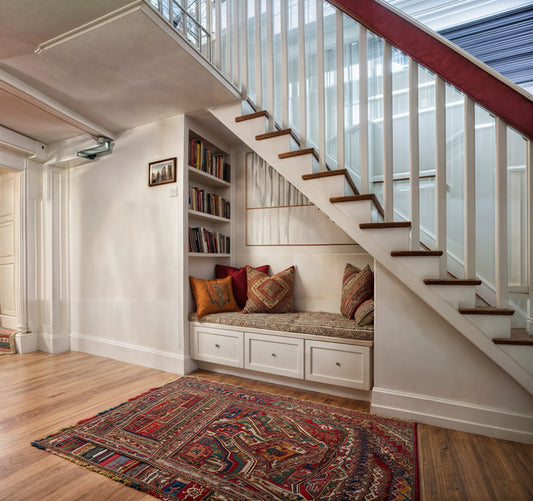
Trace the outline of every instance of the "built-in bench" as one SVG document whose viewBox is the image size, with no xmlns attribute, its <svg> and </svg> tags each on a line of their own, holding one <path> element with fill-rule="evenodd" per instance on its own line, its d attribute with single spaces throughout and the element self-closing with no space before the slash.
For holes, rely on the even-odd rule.
<svg viewBox="0 0 533 501">
<path fill-rule="evenodd" d="M 210 314 L 198 319 L 195 314 L 190 315 L 191 338 L 193 358 L 208 363 L 252 370 L 266 373 L 363 390 L 370 390 L 372 383 L 372 364 L 373 326 L 357 326 L 355 322 L 339 314 L 319 312 L 303 312 L 276 314 L 231 312 Z"/>
</svg>

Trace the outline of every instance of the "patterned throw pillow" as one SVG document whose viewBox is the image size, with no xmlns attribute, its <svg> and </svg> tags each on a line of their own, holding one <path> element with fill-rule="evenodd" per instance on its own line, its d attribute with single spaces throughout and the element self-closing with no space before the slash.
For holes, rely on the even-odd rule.
<svg viewBox="0 0 533 501">
<path fill-rule="evenodd" d="M 361 271 L 352 265 L 348 263 L 345 268 L 343 277 L 342 286 L 341 313 L 348 318 L 353 318 L 358 307 L 365 301 L 373 297 L 373 273 L 369 265 L 368 265 Z"/>
<path fill-rule="evenodd" d="M 215 274 L 216 278 L 223 278 L 228 276 L 232 276 L 232 283 L 233 293 L 237 303 L 241 309 L 245 306 L 247 299 L 247 280 L 246 267 L 238 268 L 216 264 L 215 267 Z M 254 268 L 266 274 L 268 274 L 270 266 L 265 264 L 264 266 Z"/>
<path fill-rule="evenodd" d="M 374 302 L 373 298 L 363 302 L 357 309 L 354 316 L 355 321 L 357 326 L 363 326 L 373 324 L 374 320 Z"/>
<path fill-rule="evenodd" d="M 248 298 L 243 313 L 286 313 L 294 311 L 293 287 L 294 283 L 295 269 L 293 265 L 291 267 L 271 277 L 251 267 L 247 267 Z"/>
<path fill-rule="evenodd" d="M 232 280 L 231 276 L 222 279 L 206 280 L 192 277 L 189 277 L 192 290 L 196 302 L 197 310 L 197 317 L 200 318 L 210 313 L 215 313 L 235 311 L 239 311 L 239 307 L 237 304 L 233 295 L 232 284 Z"/>
</svg>

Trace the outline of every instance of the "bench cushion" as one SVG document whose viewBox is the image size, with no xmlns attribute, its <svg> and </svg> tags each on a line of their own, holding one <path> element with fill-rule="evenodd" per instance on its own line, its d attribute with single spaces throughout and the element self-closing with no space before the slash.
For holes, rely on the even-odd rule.
<svg viewBox="0 0 533 501">
<path fill-rule="evenodd" d="M 194 313 L 188 318 L 192 321 L 196 321 L 248 328 L 252 328 L 315 335 L 373 341 L 374 325 L 357 326 L 353 319 L 349 319 L 340 314 L 320 312 L 298 312 L 278 314 L 258 313 L 244 314 L 240 312 L 229 312 L 204 315 L 200 320 Z"/>
</svg>

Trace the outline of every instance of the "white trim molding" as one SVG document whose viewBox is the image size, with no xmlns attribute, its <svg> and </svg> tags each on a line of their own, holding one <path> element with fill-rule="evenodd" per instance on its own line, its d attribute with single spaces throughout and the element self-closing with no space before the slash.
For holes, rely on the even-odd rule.
<svg viewBox="0 0 533 501">
<path fill-rule="evenodd" d="M 458 401 L 402 392 L 375 387 L 372 392 L 371 412 L 386 416 L 414 420 L 421 423 L 437 426 L 503 439 L 533 444 L 533 415 L 516 412 L 511 412 L 500 409 L 482 406 Z"/>
<path fill-rule="evenodd" d="M 70 350 L 70 336 L 68 333 L 64 334 L 40 333 L 38 336 L 38 345 L 39 351 L 54 354 L 62 353 Z"/>
<path fill-rule="evenodd" d="M 77 333 L 70 334 L 70 349 L 73 351 L 78 351 L 94 355 L 110 358 L 124 362 L 183 375 L 188 374 L 197 368 L 196 364 L 190 356 L 167 352 L 144 347 L 127 343 L 84 335 Z"/>
</svg>

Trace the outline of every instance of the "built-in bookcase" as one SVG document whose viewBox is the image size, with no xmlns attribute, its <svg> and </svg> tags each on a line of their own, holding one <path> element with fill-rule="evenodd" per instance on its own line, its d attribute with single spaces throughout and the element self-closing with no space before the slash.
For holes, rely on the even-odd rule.
<svg viewBox="0 0 533 501">
<path fill-rule="evenodd" d="M 188 177 L 188 186 L 186 195 L 188 199 L 188 249 L 189 257 L 204 257 L 229 258 L 231 254 L 231 161 L 230 154 L 196 132 L 191 125 L 188 135 Z"/>
</svg>

